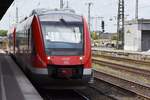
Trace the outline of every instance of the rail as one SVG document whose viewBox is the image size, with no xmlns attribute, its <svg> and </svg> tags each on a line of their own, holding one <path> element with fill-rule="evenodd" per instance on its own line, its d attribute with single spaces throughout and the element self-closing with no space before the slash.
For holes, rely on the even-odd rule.
<svg viewBox="0 0 150 100">
<path fill-rule="evenodd" d="M 128 58 L 137 60 L 146 61 L 150 61 L 150 53 L 148 52 L 139 52 L 129 51 L 119 50 L 115 50 L 111 49 L 111 50 L 104 49 L 92 48 L 93 54 L 97 54 L 95 55 L 99 54 L 108 55 L 120 57 Z"/>
<path fill-rule="evenodd" d="M 94 66 L 94 77 L 98 79 L 103 80 L 110 83 L 125 89 L 135 93 L 147 99 L 150 99 L 150 69 L 149 64 L 150 66 L 150 61 L 146 60 L 141 60 L 137 59 L 129 58 L 122 56 L 117 56 L 105 54 L 101 52 L 102 53 L 95 53 L 94 51 L 93 56 L 93 58 L 92 58 Z"/>
<path fill-rule="evenodd" d="M 40 94 L 41 94 L 44 100 L 91 100 L 87 97 L 85 97 L 87 96 L 83 94 L 76 90 L 51 90 L 47 89 L 49 90 L 44 89 L 42 90 L 40 90 Z"/>
<path fill-rule="evenodd" d="M 104 73 L 106 72 L 101 72 L 98 70 L 94 70 L 94 77 L 97 79 L 99 79 L 114 85 L 122 88 L 135 93 L 141 97 L 142 98 L 144 98 L 144 100 L 149 100 L 150 98 L 150 89 L 140 84 L 136 83 L 132 81 L 127 80 L 122 78 L 120 78 L 116 76 L 114 76 L 110 74 Z"/>
<path fill-rule="evenodd" d="M 127 62 L 124 63 L 120 61 L 121 62 L 113 61 L 113 60 L 99 59 L 98 57 L 94 57 L 92 58 L 93 62 L 93 63 L 106 66 L 110 66 L 114 68 L 114 69 L 118 69 L 123 70 L 125 71 L 134 73 L 143 75 L 144 76 L 150 77 L 150 67 L 148 66 L 144 66 L 144 67 L 136 65 L 138 64 L 133 64 L 133 65 L 130 63 L 126 64 Z M 118 61 L 122 59 L 117 58 L 120 59 Z"/>
</svg>

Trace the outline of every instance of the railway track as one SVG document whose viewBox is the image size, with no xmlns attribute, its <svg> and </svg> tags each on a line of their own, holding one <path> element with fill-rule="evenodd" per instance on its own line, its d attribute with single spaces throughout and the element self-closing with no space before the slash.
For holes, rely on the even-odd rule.
<svg viewBox="0 0 150 100">
<path fill-rule="evenodd" d="M 116 62 L 115 60 L 115 62 L 111 60 L 102 59 L 96 58 L 95 57 L 91 60 L 93 60 L 93 63 L 106 66 L 110 66 L 114 68 L 115 69 L 121 69 L 128 72 L 137 73 L 135 74 L 140 74 L 146 77 L 150 77 L 150 70 L 147 70 L 143 68 L 144 69 L 137 67 L 141 65 L 138 65 L 126 64 L 126 62 L 124 63 Z"/>
<path fill-rule="evenodd" d="M 87 95 L 87 97 L 91 100 L 118 100 L 116 99 L 115 98 L 108 95 L 103 92 L 103 90 L 96 89 L 99 87 L 93 88 L 93 84 L 92 84 L 90 85 L 85 89 L 83 90 L 77 90 L 78 92 L 79 93 Z"/>
<path fill-rule="evenodd" d="M 107 95 L 106 95 L 99 91 L 93 88 L 93 89 L 89 87 L 85 88 L 87 89 L 75 90 L 44 90 L 46 89 L 42 90 L 39 90 L 40 93 L 43 98 L 43 100 L 117 100 L 113 98 Z"/>
<path fill-rule="evenodd" d="M 105 72 L 99 72 L 101 71 L 94 70 L 94 77 L 97 79 L 99 79 L 114 85 L 120 87 L 124 89 L 132 92 L 137 94 L 138 96 L 139 94 L 139 97 L 145 100 L 149 100 L 150 98 L 150 88 L 134 82 L 133 81 L 125 80 L 127 79 L 122 79 L 112 75 L 104 73 Z"/>
<path fill-rule="evenodd" d="M 89 85 L 88 87 L 84 89 L 72 90 L 59 90 L 43 89 L 38 89 L 39 92 L 43 98 L 43 100 L 118 100 L 113 98 L 113 97 L 106 95 L 102 92 L 90 87 Z"/>
<path fill-rule="evenodd" d="M 127 56 L 111 55 L 112 56 L 104 54 L 99 54 L 93 53 L 93 56 L 96 57 L 100 57 L 101 55 L 101 58 L 104 58 L 112 60 L 122 61 L 130 63 L 140 64 L 141 66 L 141 64 L 144 65 L 150 65 L 150 61 L 146 60 L 145 58 L 135 59 L 132 58 Z"/>
<path fill-rule="evenodd" d="M 105 55 L 105 57 L 108 56 L 112 55 L 110 56 L 117 58 L 115 57 L 120 58 L 126 58 L 128 60 L 136 61 L 140 61 L 140 64 L 142 62 L 146 63 L 144 62 L 148 62 L 148 64 L 150 60 L 150 56 L 149 53 L 145 53 L 137 52 L 127 51 L 113 50 L 93 50 L 92 52 L 93 56 L 99 56 L 99 55 L 104 57 Z"/>
<path fill-rule="evenodd" d="M 40 94 L 41 94 L 44 100 L 90 100 L 88 97 L 83 94 L 78 92 L 79 91 L 73 90 L 40 90 Z"/>
<path fill-rule="evenodd" d="M 150 99 L 150 69 L 148 65 L 150 65 L 150 63 L 142 61 L 142 63 L 139 62 L 141 61 L 132 60 L 124 58 L 117 57 L 101 56 L 94 56 L 92 60 L 93 60 L 94 65 L 99 65 L 95 68 L 94 73 L 94 77 L 97 79 L 103 80 L 109 83 L 117 86 L 135 93 L 145 100 Z M 138 78 L 139 76 L 139 80 Z M 141 67 L 138 67 L 139 66 Z"/>
<path fill-rule="evenodd" d="M 139 100 L 144 99 L 140 97 L 136 94 L 130 91 L 124 89 L 117 86 L 104 81 L 99 79 L 95 78 L 94 84 L 90 85 L 89 87 L 95 90 L 96 91 L 97 91 L 109 97 L 113 100 Z"/>
</svg>

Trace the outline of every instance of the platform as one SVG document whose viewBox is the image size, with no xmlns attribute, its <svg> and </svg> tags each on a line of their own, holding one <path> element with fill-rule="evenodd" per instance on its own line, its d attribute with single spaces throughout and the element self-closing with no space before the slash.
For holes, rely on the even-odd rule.
<svg viewBox="0 0 150 100">
<path fill-rule="evenodd" d="M 24 74 L 20 69 L 14 62 L 11 58 L 11 57 L 5 54 L 0 50 L 0 100 L 43 100 L 39 94 L 29 81 Z"/>
</svg>

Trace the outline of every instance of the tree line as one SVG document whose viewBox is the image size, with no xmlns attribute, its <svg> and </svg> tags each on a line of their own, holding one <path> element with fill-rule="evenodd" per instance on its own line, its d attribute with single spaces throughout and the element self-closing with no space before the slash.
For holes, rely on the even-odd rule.
<svg viewBox="0 0 150 100">
<path fill-rule="evenodd" d="M 7 32 L 9 31 L 5 30 L 0 30 L 0 36 L 7 36 Z"/>
</svg>

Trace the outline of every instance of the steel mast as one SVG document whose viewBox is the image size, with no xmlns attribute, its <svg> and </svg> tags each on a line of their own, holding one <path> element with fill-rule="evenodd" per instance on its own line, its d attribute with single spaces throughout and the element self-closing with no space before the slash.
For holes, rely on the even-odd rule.
<svg viewBox="0 0 150 100">
<path fill-rule="evenodd" d="M 124 0 L 119 0 L 118 5 L 118 11 L 117 24 L 117 49 L 123 49 L 124 47 Z"/>
</svg>

